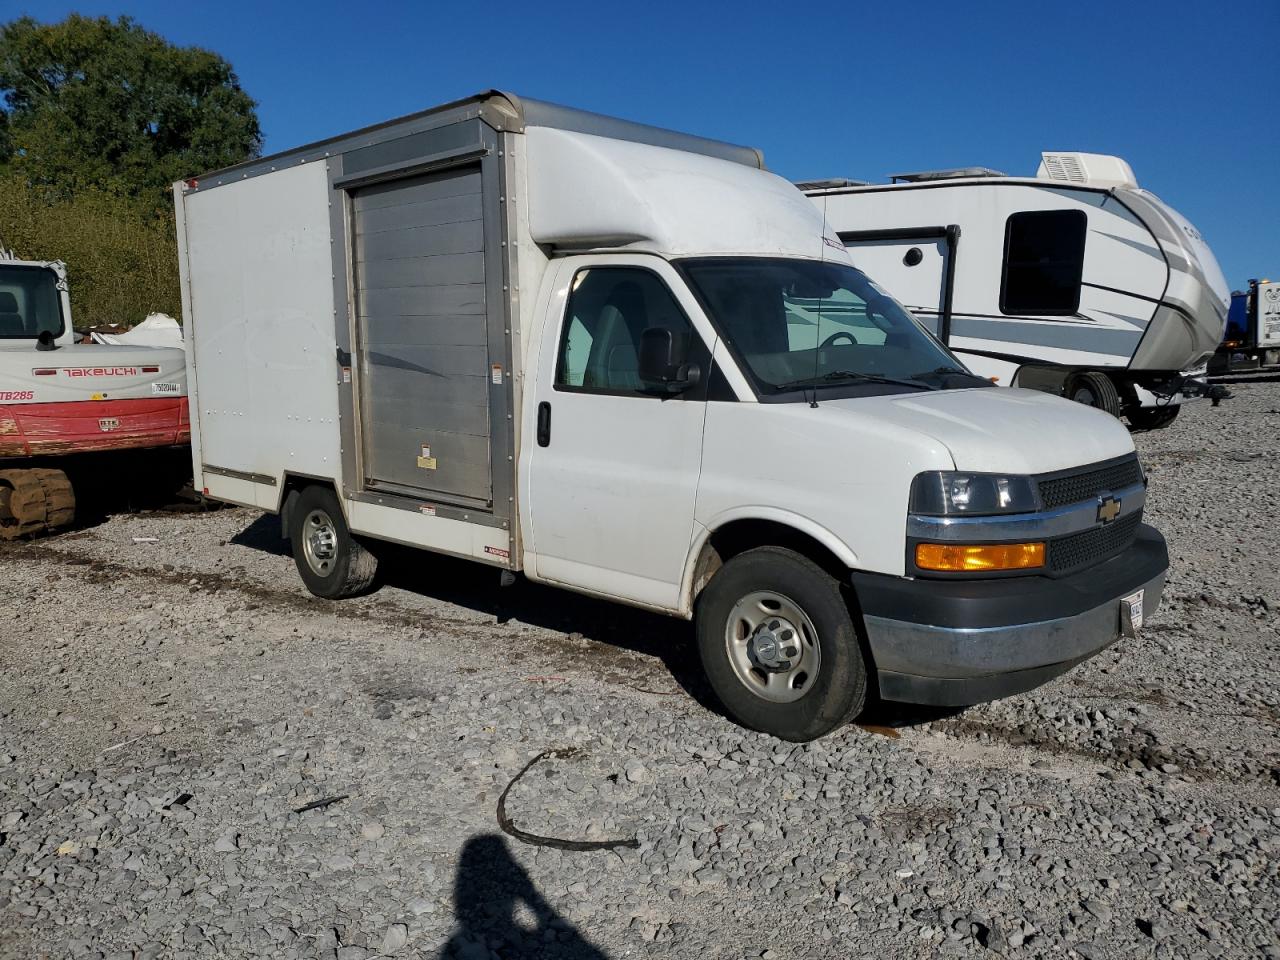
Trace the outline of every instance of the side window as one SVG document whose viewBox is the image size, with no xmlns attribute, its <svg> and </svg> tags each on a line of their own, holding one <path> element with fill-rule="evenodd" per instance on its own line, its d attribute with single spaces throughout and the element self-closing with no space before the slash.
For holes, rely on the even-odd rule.
<svg viewBox="0 0 1280 960">
<path fill-rule="evenodd" d="M 1059 210 L 1055 211 L 1025 211 L 1010 215 L 1006 225 L 1004 262 L 1000 296 L 1000 312 L 1010 315 L 1071 315 L 1078 310 L 1088 217 L 1083 210 Z"/>
<path fill-rule="evenodd" d="M 581 270 L 574 278 L 559 346 L 555 380 L 557 389 L 614 394 L 642 394 L 638 360 L 641 336 L 648 327 L 669 328 L 689 345 L 691 356 L 696 353 L 693 328 L 663 281 L 655 274 L 642 268 L 596 267 Z"/>
</svg>

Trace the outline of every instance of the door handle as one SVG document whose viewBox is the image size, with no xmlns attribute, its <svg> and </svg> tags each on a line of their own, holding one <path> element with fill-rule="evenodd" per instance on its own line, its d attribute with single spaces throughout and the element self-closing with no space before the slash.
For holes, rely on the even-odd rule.
<svg viewBox="0 0 1280 960">
<path fill-rule="evenodd" d="M 537 413 L 537 442 L 539 446 L 546 447 L 550 445 L 551 431 L 551 407 L 548 401 L 539 402 Z"/>
</svg>

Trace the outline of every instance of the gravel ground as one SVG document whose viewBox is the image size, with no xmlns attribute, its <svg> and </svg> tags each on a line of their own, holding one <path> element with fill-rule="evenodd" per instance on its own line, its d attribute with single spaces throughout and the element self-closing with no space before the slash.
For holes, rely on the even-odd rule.
<svg viewBox="0 0 1280 960">
<path fill-rule="evenodd" d="M 3 957 L 563 957 L 771 958 L 880 956 L 1280 957 L 1280 790 L 1276 519 L 1280 514 L 1280 377 L 1252 376 L 1223 407 L 1193 406 L 1169 429 L 1137 437 L 1152 479 L 1148 516 L 1168 536 L 1174 565 L 1164 605 L 1142 633 L 1036 692 L 947 716 L 893 711 L 803 747 L 742 731 L 716 713 L 697 674 L 688 625 L 525 584 L 501 590 L 489 571 L 414 553 L 399 559 L 392 584 L 373 597 L 335 604 L 306 595 L 270 519 L 239 508 L 206 514 L 135 513 L 39 543 L 0 546 L 0 941 Z M 597 844 L 592 850 L 529 841 L 528 835 Z"/>
</svg>

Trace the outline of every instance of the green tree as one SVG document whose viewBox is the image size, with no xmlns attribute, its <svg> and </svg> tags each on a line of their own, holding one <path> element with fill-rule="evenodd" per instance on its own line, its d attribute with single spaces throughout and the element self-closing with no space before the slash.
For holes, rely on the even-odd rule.
<svg viewBox="0 0 1280 960">
<path fill-rule="evenodd" d="M 172 181 L 258 156 L 262 137 L 253 100 L 242 89 L 229 63 L 215 53 L 195 47 L 177 47 L 128 18 L 90 18 L 75 14 L 56 24 L 43 24 L 28 16 L 0 26 L 0 90 L 5 104 L 0 110 L 0 174 L 16 175 L 54 200 L 66 200 L 90 188 L 162 204 Z"/>
<path fill-rule="evenodd" d="M 134 325 L 156 310 L 179 318 L 181 309 L 173 211 L 148 206 L 135 200 L 88 187 L 71 198 L 51 200 L 16 177 L 0 177 L 0 241 L 26 260 L 64 260 L 68 265 L 73 324 L 78 330 L 100 324 Z"/>
</svg>

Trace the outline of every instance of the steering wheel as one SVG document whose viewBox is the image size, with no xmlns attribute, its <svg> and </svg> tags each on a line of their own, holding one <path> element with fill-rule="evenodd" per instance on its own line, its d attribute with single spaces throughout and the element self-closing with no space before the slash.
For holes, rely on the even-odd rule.
<svg viewBox="0 0 1280 960">
<path fill-rule="evenodd" d="M 847 338 L 851 345 L 859 345 L 856 339 L 849 331 L 837 331 L 825 339 L 820 345 L 819 349 L 823 349 L 833 345 L 839 338 Z"/>
</svg>

